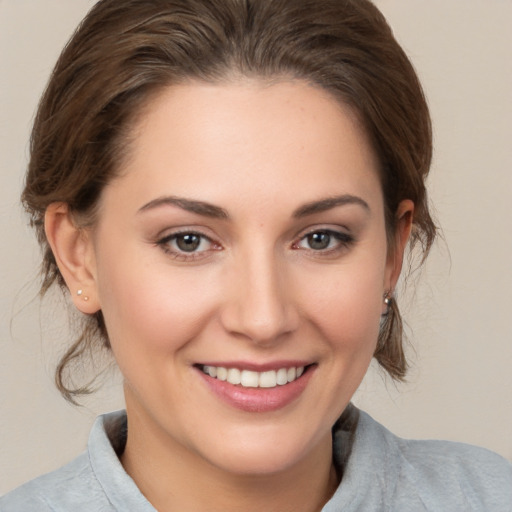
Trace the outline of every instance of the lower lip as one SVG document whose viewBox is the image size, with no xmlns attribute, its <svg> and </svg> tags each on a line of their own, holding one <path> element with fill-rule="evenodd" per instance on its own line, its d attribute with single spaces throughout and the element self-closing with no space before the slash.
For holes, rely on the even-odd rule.
<svg viewBox="0 0 512 512">
<path fill-rule="evenodd" d="M 248 388 L 233 384 L 213 378 L 206 374 L 200 369 L 197 370 L 210 389 L 214 393 L 222 400 L 229 405 L 237 409 L 247 412 L 261 413 L 275 411 L 285 407 L 297 399 L 303 392 L 316 368 L 316 366 L 312 366 L 305 371 L 301 377 L 290 383 L 272 388 Z"/>
</svg>

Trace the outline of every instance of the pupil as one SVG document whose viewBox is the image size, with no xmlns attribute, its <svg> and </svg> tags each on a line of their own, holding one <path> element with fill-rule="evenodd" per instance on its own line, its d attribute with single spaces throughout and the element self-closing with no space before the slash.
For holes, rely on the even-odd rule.
<svg viewBox="0 0 512 512">
<path fill-rule="evenodd" d="M 198 247 L 200 243 L 200 236 L 192 234 L 188 234 L 186 235 L 182 235 L 177 238 L 176 242 L 179 249 L 185 252 L 191 252 L 195 251 Z"/>
<path fill-rule="evenodd" d="M 320 250 L 325 249 L 329 246 L 331 236 L 327 233 L 314 233 L 308 236 L 308 243 L 311 248 L 316 250 Z"/>
</svg>

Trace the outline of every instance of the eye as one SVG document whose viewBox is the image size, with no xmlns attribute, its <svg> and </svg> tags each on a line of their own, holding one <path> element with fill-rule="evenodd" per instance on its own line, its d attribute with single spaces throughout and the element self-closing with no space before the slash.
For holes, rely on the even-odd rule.
<svg viewBox="0 0 512 512">
<path fill-rule="evenodd" d="M 194 233 L 184 234 L 175 235 L 174 240 L 176 247 L 180 250 L 184 252 L 194 252 L 200 248 L 202 248 L 201 245 L 205 245 L 204 240 L 202 236 Z"/>
<path fill-rule="evenodd" d="M 331 234 L 326 232 L 317 232 L 308 235 L 305 240 L 309 248 L 316 250 L 324 250 L 329 248 L 331 244 L 332 238 Z"/>
<path fill-rule="evenodd" d="M 157 245 L 161 246 L 164 251 L 177 259 L 187 260 L 204 256 L 210 251 L 219 249 L 219 246 L 206 236 L 200 233 L 194 232 L 181 232 L 168 235 L 157 242 Z"/>
<path fill-rule="evenodd" d="M 352 236 L 345 233 L 332 230 L 318 230 L 309 233 L 299 240 L 299 241 L 294 247 L 300 249 L 305 249 L 315 251 L 329 251 L 334 250 L 348 246 L 354 241 Z"/>
</svg>

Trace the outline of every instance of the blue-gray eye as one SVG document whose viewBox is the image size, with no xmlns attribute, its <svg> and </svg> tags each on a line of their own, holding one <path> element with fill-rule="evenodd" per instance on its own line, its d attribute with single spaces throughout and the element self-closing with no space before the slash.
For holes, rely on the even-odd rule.
<svg viewBox="0 0 512 512">
<path fill-rule="evenodd" d="M 330 247 L 332 236 L 329 232 L 315 232 L 307 235 L 306 239 L 309 247 L 314 250 L 324 250 Z"/>
<path fill-rule="evenodd" d="M 191 234 L 181 234 L 175 235 L 175 242 L 178 249 L 184 252 L 193 252 L 197 250 L 200 246 L 202 241 L 202 237 L 197 234 L 189 233 Z"/>
<path fill-rule="evenodd" d="M 354 240 L 352 236 L 346 233 L 330 230 L 320 230 L 316 231 L 313 231 L 303 237 L 296 246 L 297 248 L 318 251 L 325 251 L 334 250 L 338 248 L 348 247 Z"/>
</svg>

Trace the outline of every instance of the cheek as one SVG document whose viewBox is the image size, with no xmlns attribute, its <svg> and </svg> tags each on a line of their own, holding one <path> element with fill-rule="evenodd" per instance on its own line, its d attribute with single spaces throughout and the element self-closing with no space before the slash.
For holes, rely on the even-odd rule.
<svg viewBox="0 0 512 512">
<path fill-rule="evenodd" d="M 347 357 L 360 351 L 372 353 L 378 337 L 382 306 L 382 288 L 384 272 L 384 265 L 375 264 L 369 265 L 357 265 L 354 269 L 350 266 L 342 267 L 336 272 L 327 272 L 323 275 L 317 272 L 313 281 L 317 285 L 308 294 L 304 294 L 303 303 L 310 319 L 323 334 L 324 339 L 328 340 L 334 349 L 345 352 Z"/>
<path fill-rule="evenodd" d="M 210 317 L 214 307 L 215 298 L 207 276 L 200 272 L 177 270 L 168 265 L 156 264 L 154 259 L 132 258 L 125 257 L 114 261 L 108 257 L 113 251 L 106 251 L 98 269 L 98 290 L 100 302 L 111 344 L 116 357 L 125 357 L 122 351 L 139 355 L 143 352 L 148 355 L 154 352 L 175 351 L 199 333 Z"/>
</svg>

